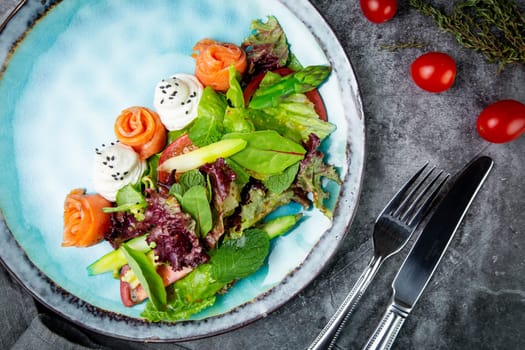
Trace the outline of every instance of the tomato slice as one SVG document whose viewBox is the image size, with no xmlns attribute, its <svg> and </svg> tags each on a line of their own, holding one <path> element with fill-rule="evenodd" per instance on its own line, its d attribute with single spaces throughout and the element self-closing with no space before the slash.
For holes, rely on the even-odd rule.
<svg viewBox="0 0 525 350">
<path fill-rule="evenodd" d="M 314 104 L 314 108 L 320 119 L 327 122 L 327 114 L 325 106 L 321 96 L 316 88 L 306 93 L 305 94 L 310 101 Z M 244 91 L 244 96 L 245 104 L 248 104 L 251 98 L 259 86 L 266 73 L 264 72 L 253 77 L 249 83 Z M 287 67 L 283 67 L 271 71 L 284 77 L 294 72 L 293 70 Z"/>
<path fill-rule="evenodd" d="M 136 304 L 132 298 L 132 289 L 129 283 L 125 281 L 122 280 L 122 278 L 130 268 L 129 267 L 128 265 L 124 265 L 121 270 L 120 275 L 120 294 L 122 303 L 127 307 L 131 307 L 132 306 Z"/>
<path fill-rule="evenodd" d="M 187 133 L 180 136 L 167 146 L 161 154 L 158 165 L 160 166 L 163 163 L 168 159 L 181 154 L 187 153 L 197 148 L 192 142 Z M 158 181 L 163 183 L 167 183 L 169 181 L 170 173 L 163 171 L 158 171 Z"/>
</svg>

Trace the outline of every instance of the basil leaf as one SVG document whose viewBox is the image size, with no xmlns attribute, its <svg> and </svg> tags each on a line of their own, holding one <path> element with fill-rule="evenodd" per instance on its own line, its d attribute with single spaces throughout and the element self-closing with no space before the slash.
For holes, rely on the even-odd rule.
<svg viewBox="0 0 525 350">
<path fill-rule="evenodd" d="M 151 302 L 157 310 L 161 310 L 165 308 L 167 301 L 167 294 L 161 277 L 157 273 L 155 267 L 149 258 L 142 252 L 129 247 L 126 243 L 121 245 L 123 253 L 128 263 L 128 264 L 135 274 L 146 292 Z"/>
<path fill-rule="evenodd" d="M 233 160 L 243 167 L 247 169 L 263 175 L 273 175 L 282 173 L 285 169 L 304 158 L 306 151 L 301 145 L 279 135 L 276 131 L 270 130 L 263 130 L 250 133 L 230 133 L 223 136 L 223 139 L 243 139 L 247 141 L 246 148 L 231 156 Z"/>
</svg>

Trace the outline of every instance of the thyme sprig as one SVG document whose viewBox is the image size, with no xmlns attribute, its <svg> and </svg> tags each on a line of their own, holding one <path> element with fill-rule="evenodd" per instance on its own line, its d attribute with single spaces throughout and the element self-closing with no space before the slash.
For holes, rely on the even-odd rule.
<svg viewBox="0 0 525 350">
<path fill-rule="evenodd" d="M 393 52 L 404 49 L 417 48 L 424 48 L 428 45 L 424 42 L 420 42 L 413 40 L 406 42 L 396 42 L 392 44 L 380 44 L 380 48 L 384 50 L 387 50 Z"/>
<path fill-rule="evenodd" d="M 500 71 L 510 64 L 525 64 L 525 15 L 521 13 L 515 1 L 509 0 L 467 0 L 457 3 L 452 14 L 448 15 L 442 10 L 423 0 L 410 0 L 410 5 L 424 15 L 431 17 L 441 30 L 454 36 L 457 42 L 465 48 L 472 49 L 483 54 L 488 63 L 498 63 Z"/>
</svg>

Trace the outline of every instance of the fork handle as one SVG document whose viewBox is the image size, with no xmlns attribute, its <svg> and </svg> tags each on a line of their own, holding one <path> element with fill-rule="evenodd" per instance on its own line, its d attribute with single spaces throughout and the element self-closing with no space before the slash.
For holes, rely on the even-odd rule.
<svg viewBox="0 0 525 350">
<path fill-rule="evenodd" d="M 351 290 L 335 313 L 313 342 L 309 347 L 308 350 L 312 350 L 331 349 L 335 343 L 349 317 L 354 310 L 358 302 L 373 279 L 384 259 L 375 255 L 370 261 L 367 266 L 358 279 Z"/>
<path fill-rule="evenodd" d="M 378 326 L 362 350 L 389 350 L 393 344 L 398 334 L 410 311 L 408 310 L 403 310 L 396 306 L 395 302 L 391 302 Z"/>
</svg>

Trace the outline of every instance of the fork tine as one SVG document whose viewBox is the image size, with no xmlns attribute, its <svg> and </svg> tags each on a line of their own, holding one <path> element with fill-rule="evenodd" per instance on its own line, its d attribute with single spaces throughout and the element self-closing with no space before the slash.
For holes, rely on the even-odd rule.
<svg viewBox="0 0 525 350">
<path fill-rule="evenodd" d="M 435 169 L 434 167 L 425 177 L 419 184 L 416 190 L 411 195 L 416 198 L 408 197 L 406 199 L 407 205 L 406 203 L 407 208 L 403 208 L 402 212 L 401 210 L 396 211 L 397 216 L 401 221 L 405 222 L 408 218 L 408 217 L 413 215 L 412 213 L 421 200 L 435 183 L 438 179 L 443 173 L 443 169 L 430 181 L 426 185 L 422 190 L 420 189 L 427 181 Z"/>
<path fill-rule="evenodd" d="M 394 196 L 390 201 L 385 207 L 379 215 L 378 218 L 385 214 L 397 209 L 402 204 L 406 194 L 409 190 L 426 168 L 428 166 L 428 162 L 423 165 L 423 167 L 415 173 L 413 177 L 406 182 L 403 186 Z M 412 190 L 409 195 L 414 191 Z"/>
<path fill-rule="evenodd" d="M 417 225 L 421 220 L 424 215 L 438 194 L 443 185 L 445 184 L 448 179 L 450 175 L 447 173 L 445 173 L 438 185 L 434 189 L 426 198 L 415 213 L 413 213 L 408 221 L 406 221 L 409 226 Z M 444 173 L 443 169 L 425 189 L 418 197 L 414 202 L 412 207 L 415 207 L 415 204 L 419 202 L 426 194 Z M 406 216 L 402 219 L 403 221 L 408 219 Z"/>
<path fill-rule="evenodd" d="M 434 171 L 435 170 L 435 166 L 429 170 L 426 174 L 416 185 L 412 187 L 410 191 L 404 198 L 397 208 L 393 211 L 392 216 L 397 217 L 401 217 L 404 215 L 401 213 L 406 213 L 412 208 L 419 197 L 418 197 L 414 201 L 413 197 L 421 193 L 420 189 Z"/>
</svg>

